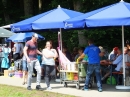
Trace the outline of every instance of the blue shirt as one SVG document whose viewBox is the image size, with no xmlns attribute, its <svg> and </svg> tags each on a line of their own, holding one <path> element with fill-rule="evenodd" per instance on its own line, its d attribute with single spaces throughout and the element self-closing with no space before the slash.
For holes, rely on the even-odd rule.
<svg viewBox="0 0 130 97">
<path fill-rule="evenodd" d="M 88 56 L 88 61 L 89 59 L 88 64 L 100 64 L 100 55 L 99 57 L 100 49 L 98 47 L 92 44 L 91 45 L 85 48 L 84 54 Z"/>
<path fill-rule="evenodd" d="M 41 64 L 42 58 L 42 56 L 41 55 L 37 55 L 37 58 Z"/>
<path fill-rule="evenodd" d="M 122 60 L 123 62 L 123 55 L 122 54 L 118 56 L 114 62 L 113 60 L 113 64 L 117 65 L 117 67 L 115 69 L 116 71 L 120 71 L 121 68 L 123 63 Z"/>
</svg>

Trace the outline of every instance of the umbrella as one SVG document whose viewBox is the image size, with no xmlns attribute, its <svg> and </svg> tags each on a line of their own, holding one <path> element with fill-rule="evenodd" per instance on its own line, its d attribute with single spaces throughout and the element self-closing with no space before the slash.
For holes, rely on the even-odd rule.
<svg viewBox="0 0 130 97">
<path fill-rule="evenodd" d="M 68 20 L 65 21 L 65 25 L 67 25 L 66 28 L 78 28 L 91 27 L 108 26 L 122 26 L 122 47 L 124 52 L 124 26 L 126 26 L 130 25 L 130 3 L 125 2 L 122 0 L 118 3 L 116 3 L 109 6 L 98 9 L 94 11 L 92 11 L 81 16 Z M 116 86 L 117 89 L 130 89 L 130 87 L 129 86 L 125 86 L 125 68 L 124 57 L 124 53 L 123 55 L 123 74 L 124 84 L 123 88 L 122 86 Z"/>
<path fill-rule="evenodd" d="M 12 24 L 11 26 L 11 30 L 15 32 L 26 31 L 38 30 L 49 29 L 60 29 L 60 35 L 61 37 L 60 36 L 61 50 L 62 48 L 62 41 L 61 28 L 64 28 L 64 21 L 71 18 L 81 15 L 82 15 L 84 14 L 76 11 L 75 11 L 59 7 L 61 6 L 59 4 L 58 8 L 51 10 L 36 16 L 30 18 L 17 23 Z"/>
<path fill-rule="evenodd" d="M 29 32 L 27 33 L 18 33 L 10 37 L 6 40 L 7 42 L 11 41 L 16 42 L 26 42 L 26 41 L 31 39 L 33 34 L 35 33 L 33 32 Z M 43 40 L 44 40 L 46 39 L 42 36 L 38 34 L 38 39 Z"/>
<path fill-rule="evenodd" d="M 55 29 L 64 28 L 64 24 L 63 20 L 64 21 L 71 18 L 84 14 L 76 11 L 74 11 L 67 9 L 63 8 L 62 9 L 59 5 L 58 8 L 51 10 L 41 14 L 35 16 L 28 19 L 26 19 L 17 23 L 12 24 L 11 26 L 11 30 L 15 32 L 26 31 L 38 30 L 47 29 Z"/>
<path fill-rule="evenodd" d="M 9 37 L 13 35 L 14 35 L 16 34 L 12 32 L 3 28 L 0 28 L 0 37 Z"/>
<path fill-rule="evenodd" d="M 130 20 L 129 22 L 130 18 L 130 4 L 125 2 L 122 0 L 121 1 L 121 2 L 107 6 L 96 10 L 92 11 L 80 16 L 64 21 L 65 22 L 65 26 L 66 30 L 68 28 L 77 28 L 92 27 L 107 26 L 119 26 L 123 25 L 125 26 L 130 25 Z M 118 9 L 120 10 L 117 10 Z"/>
<path fill-rule="evenodd" d="M 1 28 L 10 28 L 10 26 L 11 24 L 7 25 L 5 25 L 0 27 Z"/>
</svg>

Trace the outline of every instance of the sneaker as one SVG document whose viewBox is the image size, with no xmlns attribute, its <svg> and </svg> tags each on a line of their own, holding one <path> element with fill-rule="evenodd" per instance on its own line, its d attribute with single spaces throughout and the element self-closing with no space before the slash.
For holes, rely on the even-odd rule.
<svg viewBox="0 0 130 97">
<path fill-rule="evenodd" d="M 38 90 L 42 91 L 43 89 L 43 87 L 42 89 L 40 85 L 37 85 L 36 88 L 36 90 Z"/>
<path fill-rule="evenodd" d="M 47 87 L 47 90 L 52 90 L 52 88 L 51 87 Z"/>
<path fill-rule="evenodd" d="M 84 91 L 88 91 L 90 89 L 84 89 Z"/>
<path fill-rule="evenodd" d="M 99 92 L 102 92 L 102 89 L 98 89 Z"/>
<path fill-rule="evenodd" d="M 84 88 L 81 89 L 84 91 L 88 91 L 90 89 Z"/>
<path fill-rule="evenodd" d="M 31 86 L 29 86 L 28 85 L 27 90 L 32 90 Z"/>
</svg>

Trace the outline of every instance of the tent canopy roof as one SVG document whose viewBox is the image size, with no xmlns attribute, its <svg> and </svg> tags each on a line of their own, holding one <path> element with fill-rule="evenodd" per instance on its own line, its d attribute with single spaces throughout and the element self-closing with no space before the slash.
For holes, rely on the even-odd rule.
<svg viewBox="0 0 130 97">
<path fill-rule="evenodd" d="M 3 28 L 0 28 L 0 37 L 9 37 L 15 34 L 15 33 L 12 32 Z"/>
</svg>

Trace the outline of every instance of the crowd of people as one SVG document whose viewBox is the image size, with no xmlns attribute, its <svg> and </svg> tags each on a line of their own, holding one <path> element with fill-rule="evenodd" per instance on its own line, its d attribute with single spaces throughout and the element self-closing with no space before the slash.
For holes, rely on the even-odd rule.
<svg viewBox="0 0 130 97">
<path fill-rule="evenodd" d="M 116 75 L 118 73 L 122 73 L 123 71 L 123 53 L 124 55 L 125 65 L 126 77 L 129 77 L 130 75 L 130 52 L 128 44 L 127 47 L 124 47 L 124 52 L 122 52 L 122 48 L 116 47 L 114 47 L 111 53 L 107 56 L 106 57 L 106 52 L 104 48 L 100 46 L 99 47 L 95 46 L 93 40 L 92 39 L 88 40 L 88 42 L 89 46 L 86 47 L 83 53 L 79 56 L 77 60 L 78 60 L 78 62 L 86 56 L 88 57 L 88 61 L 87 72 L 85 83 L 83 90 L 88 91 L 89 89 L 89 85 L 90 79 L 93 73 L 95 73 L 98 90 L 100 92 L 102 92 L 102 83 L 110 74 L 110 73 L 112 74 L 112 72 L 116 72 L 117 73 L 112 75 L 115 77 L 114 78 L 116 79 L 116 83 L 119 84 L 121 84 L 118 81 L 117 75 Z"/>
<path fill-rule="evenodd" d="M 27 84 L 27 88 L 28 90 L 32 90 L 31 85 L 32 76 L 36 76 L 36 89 L 39 90 L 43 90 L 43 89 L 40 84 L 42 79 L 45 79 L 45 82 L 47 86 L 47 90 L 51 90 L 52 89 L 50 85 L 51 77 L 52 76 L 58 76 L 56 75 L 60 73 L 59 64 L 58 54 L 57 50 L 53 48 L 52 41 L 47 41 L 45 47 L 42 49 L 38 49 L 37 38 L 38 40 L 38 35 L 35 33 L 32 37 L 32 39 L 26 42 L 24 46 L 22 43 L 15 43 L 13 49 L 12 47 L 13 54 L 13 58 L 14 64 L 15 66 L 17 62 L 22 61 L 21 64 L 22 62 L 21 66 L 17 67 L 17 69 L 22 70 L 23 76 L 23 85 Z M 83 90 L 87 91 L 89 90 L 89 86 L 90 78 L 94 72 L 96 77 L 98 90 L 100 92 L 102 92 L 102 83 L 109 75 L 110 77 L 111 72 L 123 72 L 123 53 L 125 57 L 125 64 L 126 76 L 130 76 L 130 54 L 129 45 L 126 46 L 128 47 L 124 47 L 124 52 L 122 52 L 122 48 L 116 47 L 113 48 L 112 52 L 108 55 L 107 56 L 106 50 L 102 47 L 100 46 L 98 47 L 94 45 L 94 41 L 91 39 L 89 39 L 88 42 L 89 45 L 86 48 L 82 47 L 75 47 L 72 54 L 68 51 L 67 46 L 63 45 L 63 49 L 62 51 L 63 53 L 71 62 L 74 61 L 78 63 L 81 62 L 86 62 L 87 64 L 87 73 L 85 83 Z M 112 65 L 112 69 L 111 71 L 111 67 Z"/>
</svg>

